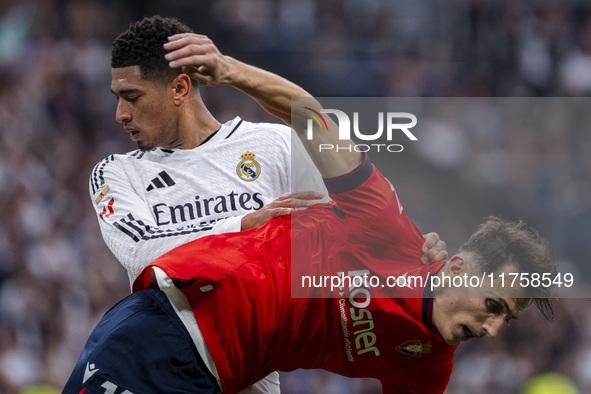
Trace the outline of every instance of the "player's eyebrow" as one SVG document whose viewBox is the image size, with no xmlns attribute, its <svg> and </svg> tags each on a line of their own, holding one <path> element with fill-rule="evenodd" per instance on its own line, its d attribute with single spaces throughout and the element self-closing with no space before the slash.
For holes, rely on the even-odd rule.
<svg viewBox="0 0 591 394">
<path fill-rule="evenodd" d="M 505 299 L 501 298 L 498 298 L 497 301 L 500 302 L 503 307 L 508 319 L 517 319 L 518 316 L 512 311 Z"/>
<path fill-rule="evenodd" d="M 127 89 L 123 89 L 117 92 L 115 92 L 112 88 L 111 91 L 114 95 L 119 97 L 120 96 L 134 93 L 138 93 L 140 90 L 138 89 L 131 88 Z"/>
</svg>

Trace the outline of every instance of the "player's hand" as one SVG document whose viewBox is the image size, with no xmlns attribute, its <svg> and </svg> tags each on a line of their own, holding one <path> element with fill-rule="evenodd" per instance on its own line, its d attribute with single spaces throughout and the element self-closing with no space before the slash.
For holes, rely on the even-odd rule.
<svg viewBox="0 0 591 394">
<path fill-rule="evenodd" d="M 313 205 L 315 201 L 323 198 L 323 193 L 312 191 L 299 191 L 301 192 L 287 193 L 281 196 L 259 210 L 244 216 L 241 221 L 241 230 L 246 230 L 260 226 L 266 223 L 270 220 L 274 218 L 292 213 L 295 208 L 304 208 Z"/>
<path fill-rule="evenodd" d="M 439 261 L 447 260 L 448 256 L 448 253 L 446 249 L 446 243 L 440 239 L 439 234 L 432 232 L 424 235 L 425 241 L 422 247 L 422 251 L 421 262 L 425 265 L 430 265 Z"/>
<path fill-rule="evenodd" d="M 169 66 L 173 68 L 181 67 L 183 72 L 191 78 L 196 80 L 201 84 L 209 86 L 215 86 L 227 82 L 227 79 L 230 74 L 231 62 L 231 58 L 222 55 L 211 39 L 206 36 L 192 33 L 175 34 L 167 39 L 170 41 L 164 44 L 164 49 L 170 51 L 164 56 L 169 62 Z"/>
</svg>

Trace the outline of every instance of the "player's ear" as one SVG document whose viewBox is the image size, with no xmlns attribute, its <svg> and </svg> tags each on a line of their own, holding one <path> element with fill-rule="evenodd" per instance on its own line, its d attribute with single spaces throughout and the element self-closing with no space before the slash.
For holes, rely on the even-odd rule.
<svg viewBox="0 0 591 394">
<path fill-rule="evenodd" d="M 446 263 L 446 269 L 450 276 L 457 276 L 462 274 L 466 272 L 468 267 L 467 266 L 467 260 L 463 257 L 459 255 L 455 255 Z"/>
<path fill-rule="evenodd" d="M 182 73 L 176 77 L 170 85 L 172 89 L 173 99 L 175 105 L 179 105 L 183 103 L 189 95 L 191 91 L 192 86 L 191 85 L 191 80 L 187 74 Z"/>
</svg>

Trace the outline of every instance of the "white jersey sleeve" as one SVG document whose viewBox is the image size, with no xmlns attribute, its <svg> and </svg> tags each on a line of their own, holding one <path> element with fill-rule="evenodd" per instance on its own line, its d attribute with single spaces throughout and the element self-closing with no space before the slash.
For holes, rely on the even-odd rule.
<svg viewBox="0 0 591 394">
<path fill-rule="evenodd" d="M 163 254 L 185 243 L 206 235 L 240 231 L 242 217 L 261 208 L 279 196 L 294 190 L 317 190 L 327 194 L 322 179 L 300 143 L 294 150 L 297 160 L 306 171 L 297 171 L 293 179 L 291 166 L 292 142 L 291 129 L 282 125 L 249 123 L 237 118 L 225 125 L 204 144 L 195 149 L 185 150 L 168 150 L 136 151 L 123 155 L 112 155 L 97 164 L 90 177 L 90 193 L 105 243 L 127 271 L 131 283 L 148 264 Z"/>
<path fill-rule="evenodd" d="M 164 221 L 158 222 L 158 214 L 155 215 L 154 207 L 137 190 L 123 167 L 118 165 L 115 156 L 111 156 L 96 166 L 95 173 L 100 173 L 101 187 L 97 192 L 93 193 L 92 178 L 90 189 L 97 215 L 101 232 L 108 247 L 127 271 L 131 283 L 147 265 L 161 255 L 172 249 L 185 243 L 206 235 L 240 231 L 241 219 L 244 215 L 240 215 L 211 222 L 207 221 L 190 225 L 181 223 L 177 226 L 162 225 Z M 177 210 L 179 217 L 183 214 L 182 210 Z"/>
</svg>

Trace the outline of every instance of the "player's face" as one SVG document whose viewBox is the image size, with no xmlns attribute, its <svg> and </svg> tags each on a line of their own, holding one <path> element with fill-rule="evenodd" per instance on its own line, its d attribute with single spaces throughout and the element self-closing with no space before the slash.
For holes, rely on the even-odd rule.
<svg viewBox="0 0 591 394">
<path fill-rule="evenodd" d="M 489 337 L 495 337 L 501 329 L 509 320 L 516 319 L 521 311 L 516 301 L 521 294 L 520 289 L 506 286 L 504 281 L 500 280 L 500 276 L 495 274 L 492 281 L 488 280 L 489 276 L 483 276 L 472 261 L 476 260 L 468 253 L 460 253 L 449 260 L 438 275 L 463 280 L 455 281 L 456 285 L 447 284 L 434 290 L 434 299 L 432 315 L 432 321 L 446 342 L 451 345 L 474 338 Z M 504 273 L 506 278 L 509 272 L 515 272 L 514 266 L 508 266 L 496 274 Z M 488 278 L 480 284 L 467 278 Z"/>
<path fill-rule="evenodd" d="M 118 102 L 116 114 L 116 120 L 121 123 L 129 134 L 131 140 L 137 143 L 140 149 L 147 150 L 156 147 L 172 148 L 177 147 L 179 139 L 175 109 L 169 94 L 168 86 L 143 79 L 140 74 L 139 65 L 120 68 L 112 68 L 112 75 L 111 90 L 117 96 Z"/>
<path fill-rule="evenodd" d="M 446 298 L 436 299 L 433 309 L 433 321 L 447 344 L 452 345 L 474 338 L 495 337 L 508 321 L 517 318 L 519 314 L 515 299 L 509 298 L 503 298 L 498 294 L 492 294 L 487 298 Z"/>
</svg>

